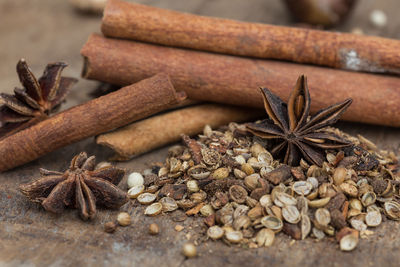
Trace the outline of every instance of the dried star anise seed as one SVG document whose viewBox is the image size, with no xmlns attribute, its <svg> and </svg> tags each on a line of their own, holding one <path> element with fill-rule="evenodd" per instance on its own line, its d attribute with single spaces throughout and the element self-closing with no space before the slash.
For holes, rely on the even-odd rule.
<svg viewBox="0 0 400 267">
<path fill-rule="evenodd" d="M 83 152 L 73 158 L 69 169 L 63 173 L 62 172 L 52 171 L 41 169 L 40 172 L 42 177 L 37 180 L 30 183 L 21 185 L 20 190 L 30 201 L 40 203 L 48 211 L 55 213 L 61 213 L 67 207 L 74 207 L 79 209 L 80 215 L 83 220 L 94 219 L 96 212 L 96 205 L 100 205 L 109 208 L 118 208 L 127 202 L 128 198 L 126 192 L 118 188 L 117 186 L 125 174 L 124 170 L 111 166 L 104 167 L 99 169 L 94 170 L 95 162 L 95 156 L 87 157 L 87 153 Z"/>
<path fill-rule="evenodd" d="M 277 96 L 265 88 L 261 88 L 266 111 L 270 118 L 257 123 L 250 123 L 246 125 L 248 131 L 261 138 L 268 139 L 275 139 L 278 141 L 276 146 L 272 149 L 272 153 L 279 158 L 283 158 L 283 163 L 293 166 L 298 165 L 302 155 L 308 162 L 321 166 L 325 158 L 323 153 L 325 149 L 336 149 L 351 145 L 351 143 L 332 133 L 323 130 L 323 128 L 331 125 L 335 123 L 353 101 L 349 99 L 321 110 L 309 118 L 309 114 L 311 101 L 308 89 L 306 77 L 302 74 L 298 79 L 296 85 L 289 98 L 288 104 L 286 104 Z"/>
<path fill-rule="evenodd" d="M 49 114 L 56 111 L 65 98 L 71 87 L 77 80 L 73 78 L 65 77 L 61 77 L 61 72 L 68 64 L 59 62 L 48 64 L 41 78 L 37 80 L 29 68 L 25 60 L 21 59 L 17 65 L 17 71 L 20 81 L 24 89 L 14 88 L 14 95 L 2 93 L 0 95 L 0 126 L 0 139 L 10 135 L 39 122 L 47 118 Z"/>
</svg>

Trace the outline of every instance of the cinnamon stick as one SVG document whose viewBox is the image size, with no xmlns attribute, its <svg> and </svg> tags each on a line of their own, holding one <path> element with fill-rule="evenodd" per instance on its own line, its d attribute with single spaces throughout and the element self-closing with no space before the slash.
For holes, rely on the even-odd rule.
<svg viewBox="0 0 400 267">
<path fill-rule="evenodd" d="M 122 85 L 131 83 L 159 72 L 167 72 L 170 76 L 175 88 L 186 91 L 189 98 L 222 103 L 263 108 L 263 103 L 259 90 L 259 86 L 266 87 L 286 101 L 293 85 L 300 74 L 308 75 L 308 83 L 313 101 L 311 107 L 313 112 L 348 98 L 353 98 L 353 103 L 344 115 L 343 119 L 352 121 L 400 127 L 400 79 L 392 76 L 379 75 L 344 71 L 327 68 L 266 60 L 262 60 L 216 54 L 154 45 L 125 40 L 109 39 L 96 34 L 91 36 L 81 51 L 86 63 L 83 72 L 84 77 Z"/>
<path fill-rule="evenodd" d="M 213 128 L 232 122 L 241 122 L 253 120 L 260 117 L 264 112 L 260 110 L 245 109 L 237 107 L 213 104 L 203 104 L 180 109 L 163 114 L 154 116 L 131 124 L 122 128 L 101 135 L 96 138 L 96 143 L 109 147 L 114 150 L 118 155 L 112 159 L 119 160 L 128 160 L 132 157 L 180 140 L 181 134 L 190 135 L 194 135 L 200 133 L 206 124 L 210 125 Z"/>
<path fill-rule="evenodd" d="M 167 74 L 159 74 L 153 77 L 123 88 L 107 95 L 97 98 L 86 103 L 69 109 L 39 123 L 6 138 L 0 141 L 0 171 L 4 171 L 28 162 L 59 148 L 91 136 L 99 134 L 127 124 L 133 121 L 141 119 L 161 111 L 178 102 L 184 98 L 183 92 L 176 93 Z"/>
<path fill-rule="evenodd" d="M 400 73 L 400 41 L 381 37 L 355 35 L 355 34 L 332 32 L 236 21 L 227 19 L 207 17 L 184 13 L 116 0 L 109 0 L 105 9 L 102 24 L 102 31 L 104 35 L 111 37 L 124 38 L 177 47 L 189 48 L 226 54 L 263 58 L 277 59 L 303 63 L 307 63 L 343 69 L 359 71 L 383 73 Z"/>
</svg>

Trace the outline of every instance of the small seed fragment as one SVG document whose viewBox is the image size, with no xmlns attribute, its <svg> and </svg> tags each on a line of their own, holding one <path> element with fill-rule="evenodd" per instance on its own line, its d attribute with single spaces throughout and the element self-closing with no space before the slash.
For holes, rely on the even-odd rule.
<svg viewBox="0 0 400 267">
<path fill-rule="evenodd" d="M 347 169 L 343 167 L 339 167 L 334 170 L 333 178 L 334 184 L 338 186 L 342 184 L 344 181 L 347 175 Z"/>
<path fill-rule="evenodd" d="M 122 226 L 127 226 L 131 224 L 131 219 L 130 215 L 126 212 L 122 212 L 118 214 L 117 219 L 118 224 Z"/>
<path fill-rule="evenodd" d="M 158 225 L 154 223 L 153 223 L 149 225 L 149 232 L 151 235 L 155 235 L 159 234 L 160 230 Z"/>
<path fill-rule="evenodd" d="M 225 232 L 225 236 L 226 240 L 230 242 L 235 244 L 241 242 L 243 238 L 243 236 L 242 232 L 238 231 L 227 231 L 229 232 Z"/>
<path fill-rule="evenodd" d="M 221 227 L 217 226 L 211 226 L 207 231 L 207 233 L 208 237 L 214 240 L 216 240 L 222 238 L 224 235 L 224 231 Z"/>
<path fill-rule="evenodd" d="M 325 206 L 326 205 L 327 205 L 331 198 L 329 197 L 324 198 L 315 200 L 313 200 L 308 202 L 308 206 L 312 208 L 320 208 Z"/>
<path fill-rule="evenodd" d="M 366 224 L 370 227 L 376 227 L 380 225 L 382 221 L 382 217 L 380 212 L 375 210 L 373 211 L 367 212 L 365 219 Z"/>
<path fill-rule="evenodd" d="M 311 222 L 309 218 L 306 214 L 301 214 L 301 239 L 303 240 L 307 237 L 311 230 Z"/>
<path fill-rule="evenodd" d="M 180 232 L 184 230 L 184 226 L 177 224 L 179 225 L 177 225 L 173 228 L 178 232 Z"/>
<path fill-rule="evenodd" d="M 261 224 L 267 228 L 272 230 L 276 232 L 278 232 L 282 229 L 283 225 L 283 224 L 282 220 L 275 216 L 270 215 L 263 217 L 261 220 Z"/>
<path fill-rule="evenodd" d="M 255 240 L 259 247 L 266 246 L 264 247 L 268 247 L 272 245 L 274 241 L 275 237 L 275 232 L 270 229 L 269 229 L 263 228 L 265 229 L 261 229 L 257 234 Z"/>
<path fill-rule="evenodd" d="M 104 231 L 108 233 L 112 233 L 115 232 L 116 228 L 117 230 L 117 224 L 114 222 L 108 222 L 104 224 Z"/>
<path fill-rule="evenodd" d="M 392 201 L 387 201 L 389 202 L 385 202 L 384 206 L 385 214 L 390 218 L 394 220 L 400 220 L 400 205 L 398 202 Z"/>
<path fill-rule="evenodd" d="M 144 193 L 140 194 L 137 198 L 138 202 L 142 204 L 146 204 L 144 205 L 150 204 L 155 201 L 156 197 L 156 195 L 151 193 Z"/>
<path fill-rule="evenodd" d="M 244 163 L 243 165 L 242 163 L 241 170 L 247 174 L 245 175 L 250 175 L 254 173 L 255 172 L 252 166 L 248 163 Z"/>
<path fill-rule="evenodd" d="M 196 180 L 189 180 L 186 184 L 188 191 L 193 192 L 191 193 L 198 192 L 200 190 L 198 184 Z"/>
<path fill-rule="evenodd" d="M 136 185 L 138 186 L 134 186 L 129 189 L 127 193 L 129 198 L 133 199 L 138 197 L 139 195 L 143 193 L 145 188 L 144 185 Z"/>
<path fill-rule="evenodd" d="M 330 223 L 331 219 L 330 212 L 325 208 L 318 208 L 315 213 L 315 218 L 319 225 L 323 226 L 327 226 Z"/>
<path fill-rule="evenodd" d="M 241 204 L 245 202 L 248 194 L 247 192 L 242 186 L 238 185 L 234 185 L 229 188 L 229 194 L 231 199 L 237 203 Z"/>
<path fill-rule="evenodd" d="M 203 206 L 200 210 L 201 215 L 205 217 L 207 217 L 215 213 L 215 212 L 211 205 L 209 204 L 207 204 Z"/>
<path fill-rule="evenodd" d="M 229 175 L 229 170 L 227 168 L 223 167 L 216 169 L 212 174 L 212 178 L 219 180 L 217 179 L 223 179 L 228 177 Z"/>
<path fill-rule="evenodd" d="M 374 192 L 369 191 L 365 193 L 364 193 L 361 199 L 361 203 L 362 203 L 364 207 L 367 207 L 375 203 L 376 199 L 376 196 Z"/>
<path fill-rule="evenodd" d="M 155 216 L 161 213 L 162 209 L 162 204 L 158 202 L 157 202 L 148 206 L 145 210 L 144 214 L 148 216 Z"/>
<path fill-rule="evenodd" d="M 169 197 L 162 197 L 159 202 L 161 203 L 163 207 L 163 211 L 166 212 L 170 212 L 175 210 L 178 209 L 178 206 L 176 202 L 173 198 Z"/>
<path fill-rule="evenodd" d="M 292 190 L 299 195 L 305 195 L 305 196 L 309 194 L 313 188 L 313 185 L 310 183 L 306 181 L 298 181 L 292 184 Z"/>
<path fill-rule="evenodd" d="M 300 214 L 296 206 L 284 206 L 282 209 L 282 215 L 285 220 L 290 223 L 295 224 L 299 222 L 300 220 Z"/>
<path fill-rule="evenodd" d="M 351 251 L 355 249 L 357 247 L 359 240 L 358 236 L 350 234 L 349 234 L 340 239 L 340 249 L 343 251 Z"/>
<path fill-rule="evenodd" d="M 197 250 L 195 245 L 191 243 L 185 243 L 183 246 L 182 251 L 183 255 L 188 258 L 193 258 L 197 256 Z"/>
</svg>

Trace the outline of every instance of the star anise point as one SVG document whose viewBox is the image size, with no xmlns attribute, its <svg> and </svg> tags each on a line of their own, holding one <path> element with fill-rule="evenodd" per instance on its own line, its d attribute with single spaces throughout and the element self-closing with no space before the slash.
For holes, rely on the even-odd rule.
<svg viewBox="0 0 400 267">
<path fill-rule="evenodd" d="M 306 76 L 300 75 L 294 88 L 289 97 L 288 104 L 284 103 L 281 99 L 266 88 L 261 88 L 261 92 L 264 100 L 264 106 L 269 118 L 258 123 L 250 123 L 246 125 L 248 131 L 257 136 L 264 139 L 273 139 L 277 140 L 277 144 L 271 151 L 275 156 L 283 158 L 283 163 L 294 166 L 299 164 L 301 157 L 313 164 L 321 166 L 324 160 L 324 150 L 329 149 L 337 149 L 351 145 L 350 142 L 330 132 L 324 131 L 324 128 L 335 123 L 350 105 L 353 101 L 349 98 L 342 102 L 321 110 L 312 116 L 309 117 L 311 101 Z"/>
<path fill-rule="evenodd" d="M 83 152 L 72 159 L 69 169 L 64 172 L 51 171 L 44 169 L 39 169 L 42 177 L 30 183 L 21 185 L 20 190 L 30 201 L 40 203 L 48 211 L 55 213 L 61 213 L 66 207 L 74 207 L 78 209 L 81 217 L 84 220 L 93 219 L 96 214 L 96 205 L 100 205 L 109 208 L 118 208 L 127 202 L 128 198 L 126 192 L 118 188 L 117 186 L 125 174 L 125 170 L 110 166 L 99 169 L 95 169 L 95 156 L 87 157 L 87 153 Z"/>
</svg>

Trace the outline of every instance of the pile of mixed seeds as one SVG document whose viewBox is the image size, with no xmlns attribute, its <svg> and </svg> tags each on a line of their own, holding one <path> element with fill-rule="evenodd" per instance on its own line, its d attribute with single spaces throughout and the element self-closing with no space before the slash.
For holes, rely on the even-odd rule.
<svg viewBox="0 0 400 267">
<path fill-rule="evenodd" d="M 352 142 L 352 146 L 336 151 L 326 151 L 326 159 L 321 166 L 311 165 L 302 159 L 298 168 L 282 164 L 269 153 L 270 142 L 248 134 L 244 125 L 232 123 L 218 131 L 206 126 L 203 133 L 195 140 L 183 135 L 183 145 L 171 147 L 165 163 L 144 171 L 143 176 L 136 172 L 128 177 L 129 197 L 147 206 L 144 213 L 149 216 L 181 209 L 189 216 L 202 216 L 208 228 L 207 234 L 209 238 L 215 240 L 219 239 L 232 244 L 239 244 L 252 248 L 272 245 L 276 234 L 281 231 L 299 241 L 309 236 L 320 240 L 326 237 L 335 237 L 339 244 L 341 250 L 350 251 L 356 247 L 360 236 L 367 236 L 372 233 L 369 229 L 379 226 L 385 219 L 400 220 L 399 176 L 396 155 L 392 152 L 378 150 L 374 144 L 362 136 L 353 137 L 333 128 L 326 129 Z"/>
</svg>

